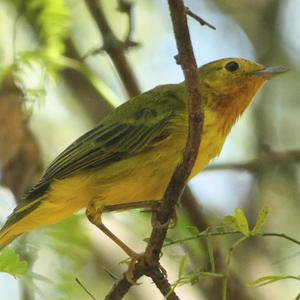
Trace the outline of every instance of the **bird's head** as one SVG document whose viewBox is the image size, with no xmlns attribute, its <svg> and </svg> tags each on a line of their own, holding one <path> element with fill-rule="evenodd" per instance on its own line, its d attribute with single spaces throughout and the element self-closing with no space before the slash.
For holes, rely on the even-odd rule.
<svg viewBox="0 0 300 300">
<path fill-rule="evenodd" d="M 287 71 L 287 69 L 282 67 L 274 67 L 268 68 L 255 62 L 243 59 L 235 58 L 225 58 L 206 64 L 199 69 L 199 75 L 200 79 L 201 91 L 205 95 L 209 95 L 209 97 L 205 97 L 206 105 L 212 110 L 227 114 L 232 114 L 232 119 L 236 119 L 246 108 L 260 87 L 268 80 L 274 76 Z"/>
</svg>

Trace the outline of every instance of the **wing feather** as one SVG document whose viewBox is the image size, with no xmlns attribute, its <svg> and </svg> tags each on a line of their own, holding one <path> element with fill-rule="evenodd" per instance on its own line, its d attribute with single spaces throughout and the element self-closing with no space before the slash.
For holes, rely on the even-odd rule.
<svg viewBox="0 0 300 300">
<path fill-rule="evenodd" d="M 150 148 L 157 142 L 167 138 L 171 131 L 172 123 L 178 112 L 185 109 L 185 105 L 180 97 L 171 91 L 165 92 L 158 89 L 156 93 L 152 92 L 151 97 L 147 100 L 139 96 L 118 108 L 95 128 L 83 135 L 62 152 L 49 166 L 41 180 L 25 197 L 25 201 L 31 201 L 43 195 L 48 189 L 53 179 L 62 179 L 79 173 L 85 171 L 90 171 L 101 168 L 107 165 L 135 155 Z"/>
</svg>

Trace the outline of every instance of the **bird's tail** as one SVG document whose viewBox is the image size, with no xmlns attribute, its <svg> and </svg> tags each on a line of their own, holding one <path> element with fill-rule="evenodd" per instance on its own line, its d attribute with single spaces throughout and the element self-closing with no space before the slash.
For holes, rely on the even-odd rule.
<svg viewBox="0 0 300 300">
<path fill-rule="evenodd" d="M 0 250 L 11 242 L 20 235 L 33 229 L 52 224 L 57 223 L 62 220 L 68 217 L 83 207 L 83 204 L 81 203 L 74 205 L 69 205 L 75 202 L 69 201 L 55 201 L 55 199 L 51 201 L 47 198 L 48 202 L 45 197 L 42 197 L 29 202 L 24 202 L 16 207 L 12 214 L 8 218 L 2 229 L 0 231 Z"/>
<path fill-rule="evenodd" d="M 30 226 L 30 223 L 34 223 L 28 220 L 28 217 L 39 207 L 41 202 L 40 199 L 38 199 L 29 203 L 23 203 L 17 206 L 12 213 L 8 218 L 6 222 L 0 231 L 0 250 L 2 249 L 10 243 L 16 238 L 23 233 L 27 231 L 36 226 Z"/>
<path fill-rule="evenodd" d="M 2 249 L 10 243 L 17 237 L 21 234 L 14 234 L 13 231 L 9 230 L 1 230 L 0 233 L 0 250 Z"/>
</svg>

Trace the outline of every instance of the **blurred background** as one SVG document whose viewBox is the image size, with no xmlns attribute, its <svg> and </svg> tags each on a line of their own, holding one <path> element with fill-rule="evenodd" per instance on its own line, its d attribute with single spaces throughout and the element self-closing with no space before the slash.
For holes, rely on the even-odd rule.
<svg viewBox="0 0 300 300">
<path fill-rule="evenodd" d="M 0 103 L 0 220 L 3 224 L 23 193 L 38 179 L 49 162 L 74 140 L 101 120 L 112 108 L 140 93 L 160 84 L 181 82 L 183 78 L 181 68 L 173 61 L 177 52 L 166 0 L 145 0 L 127 1 L 65 0 L 0 0 L 0 72 L 1 80 Z M 223 57 L 243 57 L 270 66 L 282 65 L 291 69 L 288 73 L 270 81 L 256 97 L 254 102 L 233 129 L 219 158 L 212 162 L 213 169 L 206 170 L 191 181 L 178 210 L 178 226 L 169 232 L 170 238 L 183 238 L 222 224 L 224 216 L 229 215 L 238 207 L 243 209 L 252 227 L 262 206 L 268 206 L 271 210 L 263 231 L 283 233 L 299 239 L 300 214 L 299 188 L 300 118 L 299 89 L 300 71 L 300 6 L 298 0 L 191 0 L 184 2 L 190 9 L 216 27 L 214 31 L 189 18 L 189 23 L 194 50 L 198 65 Z M 82 211 L 77 214 L 59 224 L 36 230 L 14 242 L 13 246 L 22 258 L 29 262 L 30 269 L 25 275 L 15 278 L 7 273 L 0 273 L 0 299 L 22 300 L 57 299 L 92 299 L 76 281 L 76 277 L 99 300 L 105 296 L 114 282 L 126 269 L 126 265 L 118 263 L 127 257 L 114 243 L 88 223 Z M 234 252 L 229 282 L 229 300 L 299 299 L 300 285 L 297 280 L 285 280 L 258 288 L 250 288 L 247 283 L 265 275 L 299 275 L 300 247 L 281 238 L 255 237 L 246 241 Z M 216 272 L 224 272 L 226 257 L 231 246 L 238 237 L 228 235 L 207 240 L 195 240 L 165 248 L 162 261 L 172 283 L 178 279 L 179 266 L 185 261 L 184 274 L 212 270 L 208 257 L 208 244 L 213 250 Z M 140 253 L 151 230 L 150 214 L 132 210 L 127 212 L 105 214 L 104 221 L 114 232 Z M 222 281 L 218 278 L 200 277 L 192 283 L 179 286 L 176 290 L 181 299 L 221 299 Z M 124 299 L 163 299 L 149 279 L 142 278 L 142 285 L 132 288 Z"/>
</svg>

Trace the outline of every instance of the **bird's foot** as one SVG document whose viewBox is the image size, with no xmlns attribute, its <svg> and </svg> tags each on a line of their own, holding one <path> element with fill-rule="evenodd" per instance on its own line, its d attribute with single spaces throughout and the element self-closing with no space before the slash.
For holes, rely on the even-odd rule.
<svg viewBox="0 0 300 300">
<path fill-rule="evenodd" d="M 134 273 L 136 268 L 136 264 L 145 258 L 145 253 L 138 253 L 132 252 L 130 256 L 130 261 L 127 272 L 126 273 L 126 277 L 128 281 L 129 282 L 134 285 L 138 285 L 139 284 L 134 278 Z"/>
</svg>

